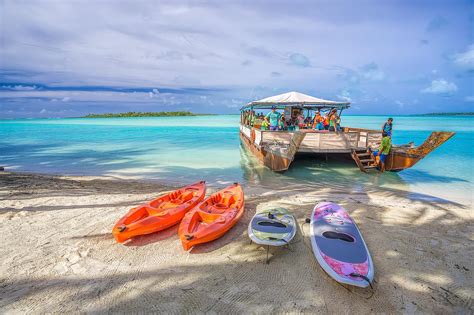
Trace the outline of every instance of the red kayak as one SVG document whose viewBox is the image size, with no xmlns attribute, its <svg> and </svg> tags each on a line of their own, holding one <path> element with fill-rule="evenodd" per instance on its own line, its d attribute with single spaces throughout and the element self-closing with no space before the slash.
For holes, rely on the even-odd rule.
<svg viewBox="0 0 474 315">
<path fill-rule="evenodd" d="M 206 190 L 205 180 L 182 188 L 157 198 L 146 204 L 141 205 L 131 209 L 127 214 L 118 221 L 114 227 L 112 232 L 117 242 L 121 243 L 133 237 L 140 235 L 148 234 L 160 231 L 172 226 L 180 222 L 187 212 L 197 206 L 204 198 Z"/>
<path fill-rule="evenodd" d="M 184 250 L 187 250 L 197 244 L 209 242 L 222 236 L 237 223 L 244 213 L 244 195 L 241 186 L 237 183 L 213 194 L 207 198 L 195 208 L 187 213 L 180 224 L 179 230 L 179 234 Z"/>
</svg>

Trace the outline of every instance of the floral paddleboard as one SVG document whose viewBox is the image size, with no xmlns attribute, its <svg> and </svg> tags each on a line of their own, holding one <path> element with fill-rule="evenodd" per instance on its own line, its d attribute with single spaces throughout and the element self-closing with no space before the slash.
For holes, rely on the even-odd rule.
<svg viewBox="0 0 474 315">
<path fill-rule="evenodd" d="M 360 287 L 366 287 L 372 284 L 374 273 L 374 266 L 368 249 L 356 224 L 348 214 L 345 209 L 334 203 L 328 202 L 324 202 L 316 205 L 312 213 L 310 221 L 310 231 L 312 247 L 315 257 L 323 269 L 333 278 L 338 282 Z"/>
</svg>

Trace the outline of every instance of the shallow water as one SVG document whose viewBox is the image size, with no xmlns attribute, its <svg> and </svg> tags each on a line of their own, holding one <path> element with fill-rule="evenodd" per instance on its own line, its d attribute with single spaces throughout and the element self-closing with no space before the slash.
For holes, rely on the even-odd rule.
<svg viewBox="0 0 474 315">
<path fill-rule="evenodd" d="M 297 190 L 300 185 L 357 191 L 379 186 L 401 189 L 412 193 L 413 198 L 417 199 L 417 193 L 426 194 L 459 202 L 472 204 L 473 186 L 473 163 L 474 117 L 395 117 L 393 141 L 397 145 L 413 141 L 419 145 L 434 130 L 455 131 L 456 135 L 412 168 L 398 173 L 362 174 L 352 160 L 340 158 L 326 162 L 323 157 L 308 156 L 300 157 L 285 174 L 276 174 L 264 168 L 241 147 L 238 132 L 239 115 L 219 115 L 217 116 L 91 119 L 40 119 L 0 120 L 0 162 L 7 170 L 76 175 L 103 175 L 147 179 L 176 184 L 204 179 L 216 186 L 236 181 L 256 186 L 274 187 L 279 186 Z M 380 128 L 386 117 L 378 116 L 347 116 L 343 117 L 343 125 L 375 129 Z"/>
</svg>

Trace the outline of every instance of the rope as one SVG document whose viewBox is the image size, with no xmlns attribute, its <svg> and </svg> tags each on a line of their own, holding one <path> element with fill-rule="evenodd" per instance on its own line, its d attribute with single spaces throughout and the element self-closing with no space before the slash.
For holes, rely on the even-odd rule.
<svg viewBox="0 0 474 315">
<path fill-rule="evenodd" d="M 366 281 L 369 285 L 372 290 L 373 290 L 373 289 L 372 285 L 370 281 L 366 276 L 356 273 L 352 272 L 354 273 L 349 274 L 349 276 L 353 277 L 357 277 L 362 279 Z"/>
</svg>

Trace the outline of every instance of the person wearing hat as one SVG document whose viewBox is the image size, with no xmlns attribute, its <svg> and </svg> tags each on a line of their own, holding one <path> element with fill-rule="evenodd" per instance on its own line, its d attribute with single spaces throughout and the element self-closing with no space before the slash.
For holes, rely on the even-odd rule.
<svg viewBox="0 0 474 315">
<path fill-rule="evenodd" d="M 270 127 L 268 128 L 272 131 L 274 131 L 278 130 L 278 125 L 280 118 L 281 120 L 281 115 L 280 113 L 276 111 L 276 106 L 273 105 L 270 112 L 265 116 L 265 119 L 270 122 L 269 123 Z"/>
</svg>

